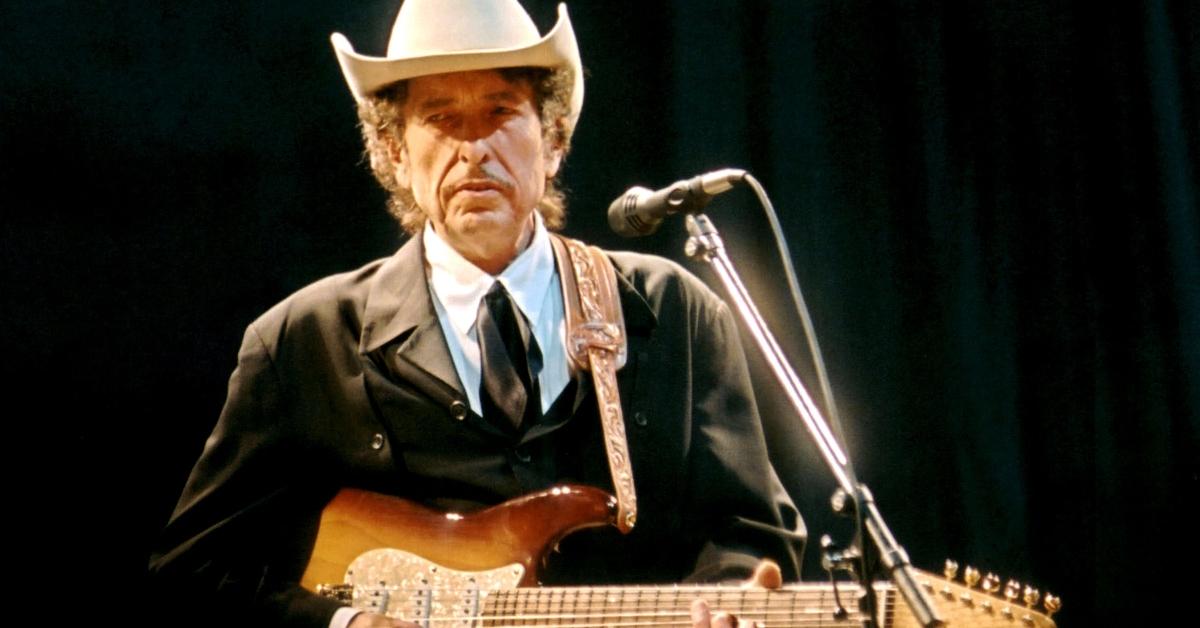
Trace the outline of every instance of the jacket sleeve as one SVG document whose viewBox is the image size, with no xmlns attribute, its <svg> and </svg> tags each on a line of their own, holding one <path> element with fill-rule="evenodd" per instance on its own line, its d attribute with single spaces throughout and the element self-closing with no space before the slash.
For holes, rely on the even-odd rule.
<svg viewBox="0 0 1200 628">
<path fill-rule="evenodd" d="M 166 617 L 196 625 L 276 625 L 325 627 L 340 604 L 302 589 L 298 584 L 314 540 L 320 511 L 333 492 L 321 486 L 311 465 L 303 465 L 306 448 L 290 421 L 267 345 L 252 324 L 245 335 L 220 418 L 189 478 L 177 506 L 150 561 L 152 597 Z"/>
<path fill-rule="evenodd" d="M 687 462 L 686 520 L 700 537 L 696 542 L 700 550 L 689 581 L 721 581 L 748 577 L 761 557 L 770 557 L 780 564 L 785 580 L 799 580 L 799 560 L 806 537 L 805 525 L 778 478 L 768 456 L 764 434 L 754 398 L 748 368 L 733 317 L 724 302 L 709 292 L 691 318 L 693 389 L 691 440 Z"/>
</svg>

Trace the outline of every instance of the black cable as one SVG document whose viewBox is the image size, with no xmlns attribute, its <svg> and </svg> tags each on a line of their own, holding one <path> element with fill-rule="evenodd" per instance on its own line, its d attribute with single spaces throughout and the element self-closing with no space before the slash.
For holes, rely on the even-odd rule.
<svg viewBox="0 0 1200 628">
<path fill-rule="evenodd" d="M 779 255 L 782 261 L 789 290 L 806 338 L 827 414 L 827 422 L 841 445 L 847 461 L 842 470 L 857 494 L 859 487 L 853 467 L 825 364 L 809 311 L 793 267 L 791 255 L 774 208 L 763 187 L 752 174 L 746 173 L 743 178 L 755 192 L 769 222 Z M 861 609 L 866 612 L 868 625 L 877 625 L 877 603 L 871 581 L 875 562 L 870 559 L 869 545 L 864 536 L 864 517 L 856 493 L 847 496 L 851 501 L 852 514 L 855 523 L 854 544 L 858 546 L 859 577 L 864 590 L 863 602 L 867 608 Z"/>
<path fill-rule="evenodd" d="M 844 468 L 852 485 L 857 485 L 839 416 L 823 357 L 806 302 L 803 297 L 792 262 L 792 258 L 774 208 L 763 187 L 753 175 L 746 173 L 744 179 L 756 194 L 769 222 L 779 255 L 783 263 L 788 287 L 796 310 L 801 322 L 810 352 L 827 414 L 827 420 L 847 456 L 847 462 Z"/>
</svg>

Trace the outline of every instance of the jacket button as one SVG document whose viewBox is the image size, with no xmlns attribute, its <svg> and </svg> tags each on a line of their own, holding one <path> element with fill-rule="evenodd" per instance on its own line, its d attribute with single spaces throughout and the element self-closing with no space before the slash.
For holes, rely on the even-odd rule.
<svg viewBox="0 0 1200 628">
<path fill-rule="evenodd" d="M 633 417 L 636 424 L 641 427 L 645 427 L 649 423 L 645 413 L 641 411 L 635 412 Z"/>
<path fill-rule="evenodd" d="M 453 417 L 457 420 L 461 421 L 465 419 L 467 414 L 467 405 L 460 400 L 455 400 L 450 404 L 449 409 Z"/>
<path fill-rule="evenodd" d="M 533 459 L 530 453 L 525 447 L 519 447 L 514 450 L 514 455 L 517 460 L 523 463 L 528 463 Z"/>
<path fill-rule="evenodd" d="M 376 450 L 380 450 L 383 446 L 385 441 L 384 436 L 380 433 L 375 433 L 372 438 L 370 445 L 372 449 Z"/>
</svg>

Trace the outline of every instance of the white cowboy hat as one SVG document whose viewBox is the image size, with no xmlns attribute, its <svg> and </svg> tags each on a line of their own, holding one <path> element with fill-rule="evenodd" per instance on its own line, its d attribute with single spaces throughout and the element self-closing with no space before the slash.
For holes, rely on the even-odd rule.
<svg viewBox="0 0 1200 628">
<path fill-rule="evenodd" d="M 474 70 L 527 66 L 570 69 L 574 76 L 569 115 L 572 126 L 577 121 L 583 102 L 583 75 L 578 47 L 565 4 L 558 4 L 558 21 L 547 35 L 541 38 L 532 20 L 517 0 L 407 0 L 402 5 L 393 26 L 386 57 L 372 57 L 356 53 L 342 33 L 332 33 L 331 40 L 345 79 L 356 99 L 361 100 L 379 89 L 397 81 L 425 75 Z"/>
</svg>

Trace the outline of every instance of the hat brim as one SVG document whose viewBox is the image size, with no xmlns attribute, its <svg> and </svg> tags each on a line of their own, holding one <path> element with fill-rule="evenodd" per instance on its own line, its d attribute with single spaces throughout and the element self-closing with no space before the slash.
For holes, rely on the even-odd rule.
<svg viewBox="0 0 1200 628">
<path fill-rule="evenodd" d="M 332 33 L 331 41 L 345 80 L 356 100 L 362 100 L 384 87 L 398 81 L 435 74 L 526 66 L 553 68 L 568 67 L 574 76 L 569 115 L 572 126 L 577 120 L 583 103 L 583 77 L 578 46 L 565 4 L 559 4 L 557 24 L 535 44 L 513 48 L 477 50 L 393 58 L 368 56 L 356 52 L 345 36 L 340 33 Z"/>
</svg>

